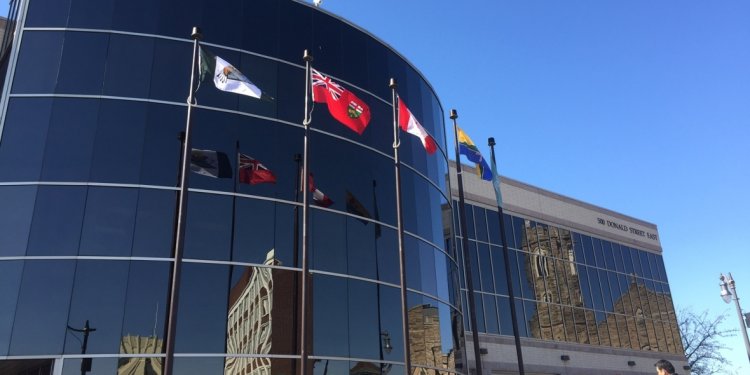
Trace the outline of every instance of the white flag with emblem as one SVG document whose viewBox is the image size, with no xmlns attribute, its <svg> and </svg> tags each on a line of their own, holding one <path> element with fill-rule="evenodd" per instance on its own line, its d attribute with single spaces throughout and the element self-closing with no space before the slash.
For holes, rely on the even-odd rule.
<svg viewBox="0 0 750 375">
<path fill-rule="evenodd" d="M 217 88 L 223 91 L 231 92 L 256 98 L 261 98 L 262 91 L 249 80 L 249 79 L 233 66 L 226 61 L 215 55 L 214 83 Z"/>
</svg>

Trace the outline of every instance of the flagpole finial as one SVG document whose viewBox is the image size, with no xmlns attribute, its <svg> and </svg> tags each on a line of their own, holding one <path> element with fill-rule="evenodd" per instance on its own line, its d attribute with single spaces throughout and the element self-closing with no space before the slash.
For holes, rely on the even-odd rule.
<svg viewBox="0 0 750 375">
<path fill-rule="evenodd" d="M 303 60 L 307 62 L 311 62 L 313 61 L 313 57 L 312 54 L 310 54 L 309 50 L 305 49 L 303 55 Z"/>
<path fill-rule="evenodd" d="M 192 29 L 191 35 L 192 39 L 197 40 L 201 40 L 202 38 L 202 33 L 199 27 L 195 26 Z"/>
<path fill-rule="evenodd" d="M 491 147 L 496 145 L 494 137 L 489 137 L 488 140 L 488 145 L 491 146 Z"/>
<path fill-rule="evenodd" d="M 450 114 L 450 119 L 454 120 L 458 117 L 456 109 L 451 109 Z"/>
<path fill-rule="evenodd" d="M 390 78 L 389 83 L 389 88 L 394 89 L 396 89 L 398 85 L 397 84 L 395 78 Z"/>
</svg>

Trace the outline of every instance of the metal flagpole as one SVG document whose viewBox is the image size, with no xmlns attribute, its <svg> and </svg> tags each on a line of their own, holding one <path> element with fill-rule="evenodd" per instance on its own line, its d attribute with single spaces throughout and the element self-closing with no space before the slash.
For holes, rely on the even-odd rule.
<svg viewBox="0 0 750 375">
<path fill-rule="evenodd" d="M 478 335 L 476 312 L 476 306 L 474 298 L 474 291 L 469 251 L 469 246 L 466 222 L 466 216 L 464 204 L 464 195 L 458 138 L 457 125 L 457 111 L 453 108 L 450 113 L 450 117 L 453 121 L 455 141 L 455 150 L 456 168 L 459 196 L 459 210 L 462 239 L 463 256 L 466 279 L 468 303 L 471 310 L 469 317 L 471 326 L 473 330 L 472 335 L 476 366 L 476 373 L 482 375 L 481 356 Z"/>
<path fill-rule="evenodd" d="M 396 197 L 397 220 L 399 259 L 401 289 L 402 320 L 403 334 L 405 374 L 411 374 L 411 368 L 410 347 L 408 317 L 406 275 L 406 266 L 404 242 L 403 216 L 401 206 L 401 181 L 399 151 L 400 144 L 399 131 L 398 111 L 397 92 L 396 94 L 397 85 L 395 79 L 391 77 L 389 85 L 392 91 L 393 121 L 394 143 L 393 142 L 395 173 Z"/>
<path fill-rule="evenodd" d="M 309 308 L 307 299 L 308 295 L 309 282 L 308 255 L 308 235 L 307 230 L 309 205 L 308 194 L 309 179 L 308 166 L 308 149 L 309 127 L 311 121 L 309 107 L 309 102 L 311 86 L 311 68 L 310 63 L 313 61 L 313 57 L 308 50 L 304 50 L 303 58 L 306 67 L 305 72 L 306 76 L 305 81 L 305 102 L 304 106 L 305 110 L 303 125 L 304 125 L 303 155 L 302 162 L 302 185 L 303 197 L 302 226 L 302 275 L 301 298 L 300 349 L 301 358 L 300 375 L 307 375 L 307 343 L 308 339 L 307 335 L 308 325 L 307 321 Z"/>
<path fill-rule="evenodd" d="M 193 27 L 191 36 L 194 41 L 191 74 L 190 89 L 188 100 L 187 117 L 182 159 L 178 205 L 178 217 L 175 231 L 174 250 L 174 259 L 170 293 L 170 298 L 167 322 L 166 355 L 164 365 L 164 375 L 172 375 L 174 365 L 175 333 L 178 307 L 182 260 L 183 255 L 187 206 L 189 173 L 191 154 L 191 141 L 190 136 L 192 111 L 195 101 L 194 92 L 196 65 L 199 48 L 199 42 L 202 37 L 199 27 Z"/>
<path fill-rule="evenodd" d="M 517 316 L 513 286 L 512 276 L 509 263 L 509 252 L 507 244 L 507 239 L 505 229 L 504 217 L 501 198 L 498 196 L 497 204 L 500 226 L 501 239 L 503 247 L 503 255 L 505 266 L 506 281 L 508 285 L 508 289 L 510 304 L 511 317 L 517 357 L 518 366 L 520 375 L 525 375 L 519 330 L 517 323 Z M 491 156 L 493 179 L 498 178 L 497 183 L 499 187 L 499 175 L 496 175 L 496 164 L 494 147 L 496 143 L 493 137 L 489 137 L 487 142 L 491 149 Z"/>
</svg>

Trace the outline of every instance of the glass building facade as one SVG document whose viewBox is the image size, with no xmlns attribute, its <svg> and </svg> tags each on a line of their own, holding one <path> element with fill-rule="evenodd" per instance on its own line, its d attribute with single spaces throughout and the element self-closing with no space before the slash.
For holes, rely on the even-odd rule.
<svg viewBox="0 0 750 375">
<path fill-rule="evenodd" d="M 227 154 L 232 176 L 219 179 L 197 174 L 190 175 L 186 236 L 176 334 L 175 374 L 295 374 L 303 364 L 315 374 L 404 374 L 404 350 L 410 350 L 413 367 L 422 373 L 465 373 L 457 258 L 443 230 L 451 221 L 441 213 L 450 200 L 443 107 L 426 79 L 396 52 L 366 32 L 334 16 L 301 2 L 288 0 L 30 0 L 12 2 L 14 37 L 3 51 L 4 81 L 0 146 L 0 326 L 0 374 L 162 374 L 181 152 L 181 132 L 185 130 L 192 52 L 191 28 L 200 25 L 204 34 L 203 47 L 233 64 L 274 99 L 258 100 L 216 90 L 208 79 L 198 90 L 192 122 L 192 147 Z M 300 364 L 300 245 L 298 236 L 301 207 L 298 154 L 302 154 L 305 77 L 302 52 L 312 50 L 315 68 L 345 86 L 369 105 L 373 119 L 361 137 L 335 121 L 321 104 L 313 110 L 308 163 L 317 187 L 335 202 L 329 208 L 311 206 L 309 224 L 311 285 L 309 363 Z M 393 148 L 390 77 L 399 81 L 399 94 L 438 144 L 438 152 L 428 156 L 417 137 L 403 135 L 400 149 L 407 274 L 408 328 L 402 327 Z M 240 152 L 258 160 L 275 173 L 277 182 L 253 185 L 237 183 L 237 156 Z M 410 348 L 403 348 L 404 330 L 410 335 Z M 366 211 L 350 209 L 356 200 Z"/>
<path fill-rule="evenodd" d="M 483 357 L 484 373 L 512 374 L 517 369 L 511 316 L 511 303 L 515 305 L 518 330 L 524 350 L 525 370 L 535 373 L 618 374 L 650 374 L 657 359 L 666 358 L 678 365 L 686 364 L 677 321 L 655 225 L 506 178 L 502 179 L 505 206 L 503 219 L 509 254 L 509 264 L 505 264 L 500 222 L 492 185 L 464 169 L 463 178 L 467 197 L 465 206 L 467 234 L 460 233 L 460 210 L 452 210 L 457 246 L 461 248 L 465 234 L 469 248 L 458 252 L 460 265 L 469 256 L 470 272 L 461 267 L 460 281 L 463 306 L 468 306 L 466 277 L 472 277 L 477 328 L 470 326 L 470 319 L 464 319 L 465 331 L 479 334 L 480 346 L 489 352 Z M 510 269 L 511 285 L 506 280 L 506 269 Z M 452 163 L 451 174 L 455 185 L 455 169 Z M 471 352 L 467 357 L 471 363 L 474 358 Z M 473 353 L 471 344 L 466 347 Z"/>
</svg>

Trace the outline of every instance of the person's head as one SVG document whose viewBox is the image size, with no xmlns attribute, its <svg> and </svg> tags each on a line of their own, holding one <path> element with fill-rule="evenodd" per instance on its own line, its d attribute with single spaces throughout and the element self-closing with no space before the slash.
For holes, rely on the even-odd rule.
<svg viewBox="0 0 750 375">
<path fill-rule="evenodd" d="M 662 359 L 655 363 L 656 371 L 657 371 L 657 375 L 670 375 L 675 373 L 675 370 L 673 365 L 669 361 Z"/>
</svg>

